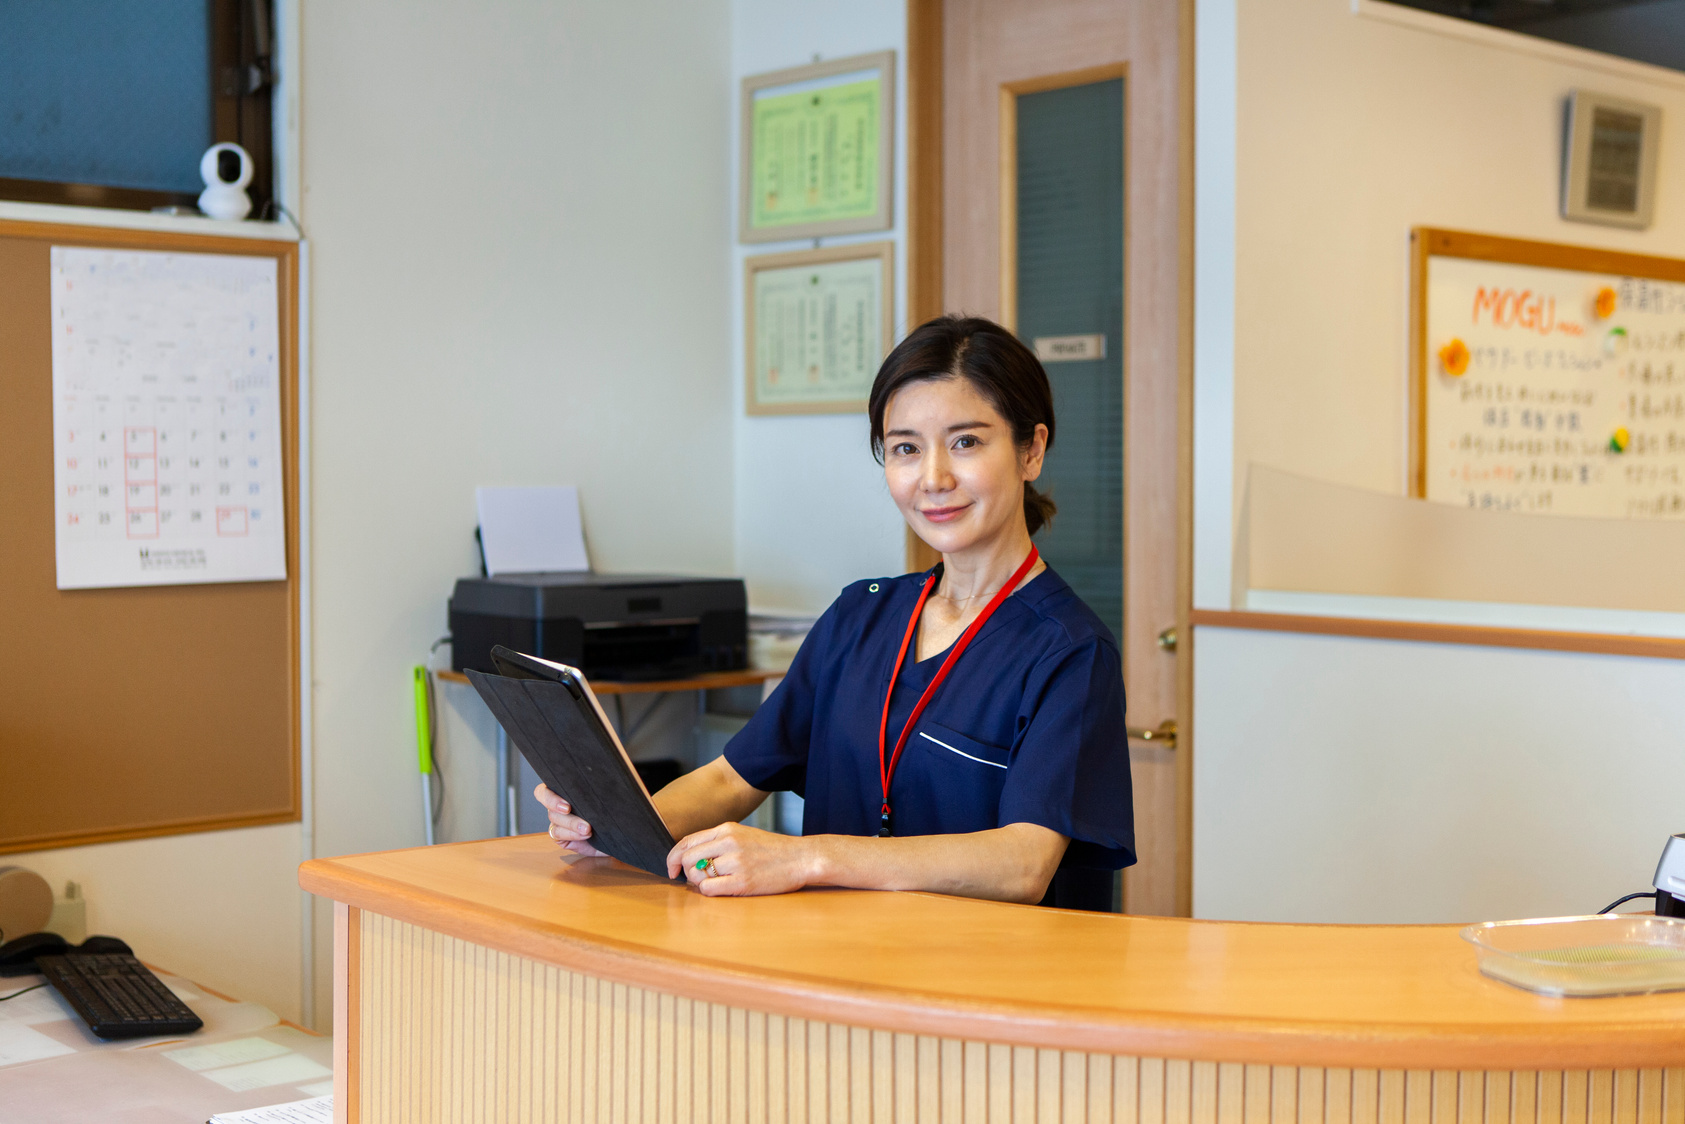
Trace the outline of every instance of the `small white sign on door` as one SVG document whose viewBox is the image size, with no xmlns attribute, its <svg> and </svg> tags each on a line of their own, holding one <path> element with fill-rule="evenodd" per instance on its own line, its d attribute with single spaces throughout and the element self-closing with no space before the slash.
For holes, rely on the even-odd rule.
<svg viewBox="0 0 1685 1124">
<path fill-rule="evenodd" d="M 1106 357 L 1106 335 L 1100 333 L 1061 336 L 1037 337 L 1033 341 L 1035 356 L 1043 363 L 1066 361 L 1082 361 L 1102 359 Z"/>
</svg>

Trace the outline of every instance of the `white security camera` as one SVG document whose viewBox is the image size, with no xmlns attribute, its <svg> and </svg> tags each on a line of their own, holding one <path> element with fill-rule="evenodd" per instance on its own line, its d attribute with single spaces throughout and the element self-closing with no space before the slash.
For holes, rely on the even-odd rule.
<svg viewBox="0 0 1685 1124">
<path fill-rule="evenodd" d="M 239 145 L 232 143 L 220 143 L 209 148 L 201 159 L 200 172 L 206 187 L 197 200 L 199 209 L 211 218 L 237 220 L 245 218 L 251 209 L 251 200 L 244 190 L 253 178 L 254 164 L 249 154 Z"/>
</svg>

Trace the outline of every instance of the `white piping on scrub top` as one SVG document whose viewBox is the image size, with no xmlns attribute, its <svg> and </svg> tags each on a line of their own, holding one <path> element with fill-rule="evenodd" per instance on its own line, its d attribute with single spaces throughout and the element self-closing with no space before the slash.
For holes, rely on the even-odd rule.
<svg viewBox="0 0 1685 1124">
<path fill-rule="evenodd" d="M 996 768 L 1007 769 L 1008 766 L 984 759 L 964 752 L 933 737 L 927 733 L 920 731 L 920 736 L 962 757 Z"/>
</svg>

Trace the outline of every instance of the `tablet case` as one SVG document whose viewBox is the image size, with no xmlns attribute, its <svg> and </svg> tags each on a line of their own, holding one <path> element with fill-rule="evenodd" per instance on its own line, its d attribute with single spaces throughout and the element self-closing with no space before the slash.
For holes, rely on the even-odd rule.
<svg viewBox="0 0 1685 1124">
<path fill-rule="evenodd" d="M 675 842 L 616 740 L 603 725 L 589 696 L 578 683 L 542 678 L 517 678 L 469 670 L 467 677 L 540 779 L 554 792 L 569 800 L 574 812 L 593 827 L 592 844 L 606 854 L 651 873 L 667 877 L 666 858 Z M 500 648 L 498 653 L 510 658 L 519 655 Z"/>
</svg>

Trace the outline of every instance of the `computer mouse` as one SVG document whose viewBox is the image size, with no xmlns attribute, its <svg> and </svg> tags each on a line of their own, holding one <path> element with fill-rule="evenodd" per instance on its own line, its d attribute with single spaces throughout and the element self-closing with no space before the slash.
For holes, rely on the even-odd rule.
<svg viewBox="0 0 1685 1124">
<path fill-rule="evenodd" d="M 40 932 L 21 936 L 0 945 L 0 977 L 13 977 L 35 973 L 35 957 L 43 955 L 57 955 L 70 951 L 70 946 L 59 934 L 48 932 Z"/>
<path fill-rule="evenodd" d="M 132 949 L 121 939 L 105 935 L 95 935 L 87 938 L 71 951 L 80 954 L 132 954 Z"/>
</svg>

